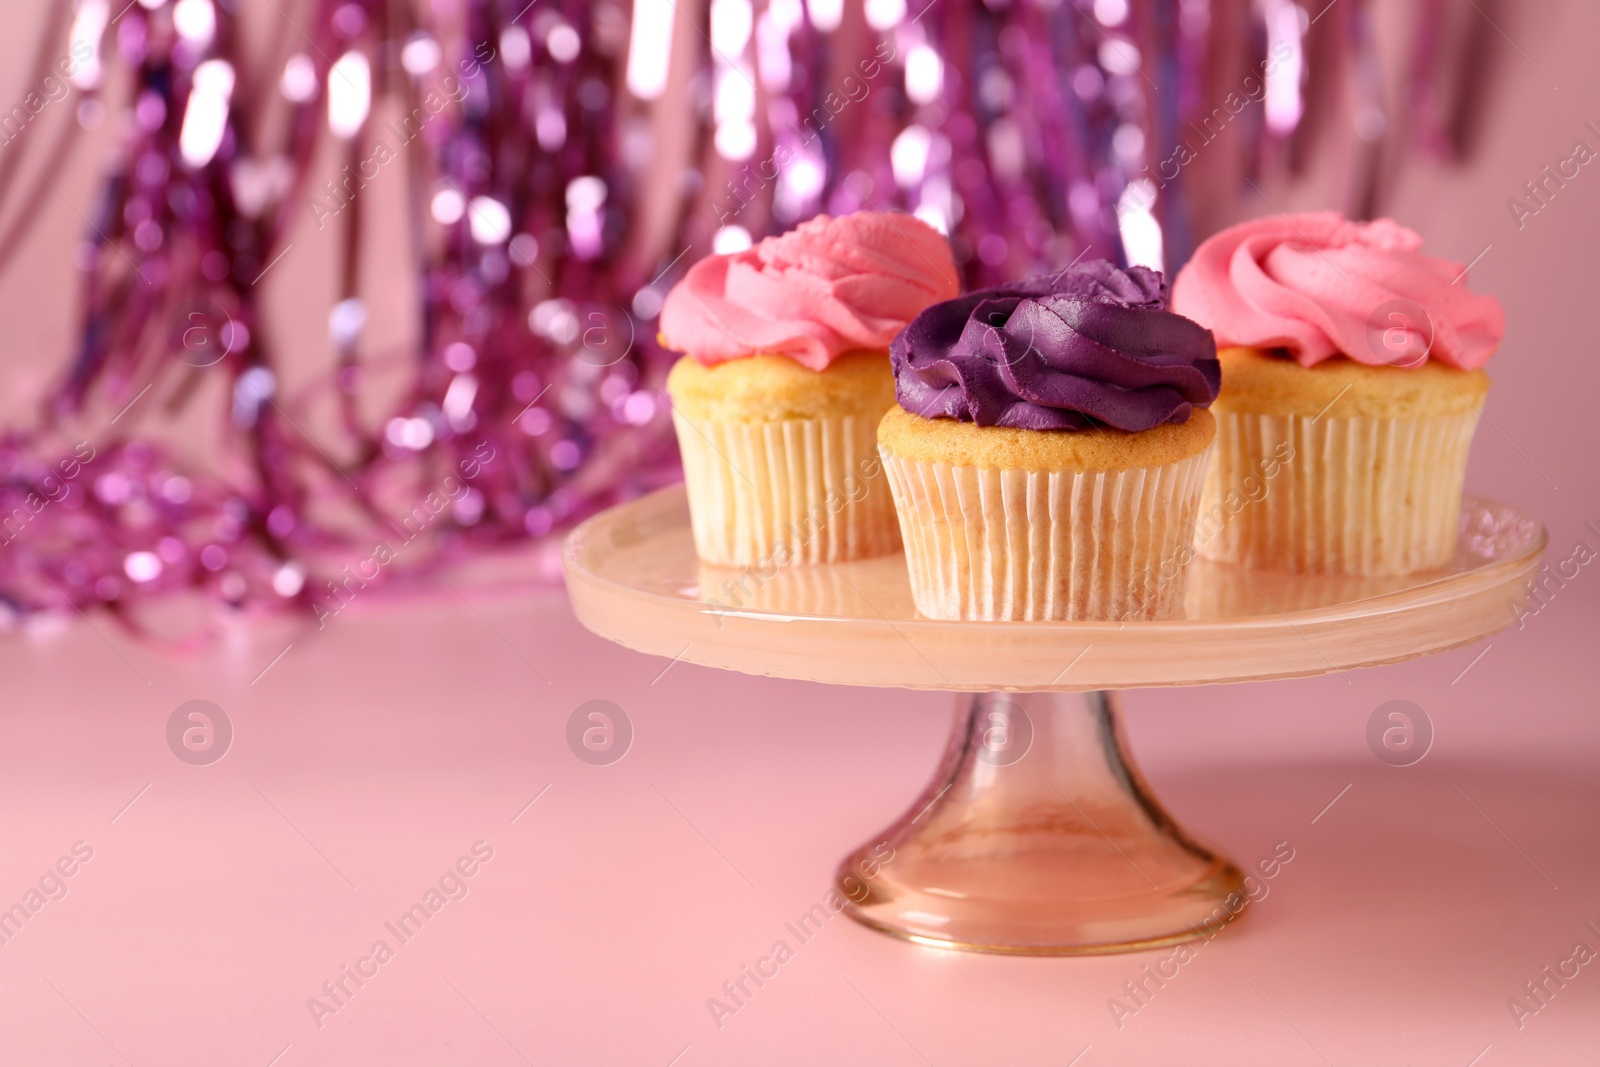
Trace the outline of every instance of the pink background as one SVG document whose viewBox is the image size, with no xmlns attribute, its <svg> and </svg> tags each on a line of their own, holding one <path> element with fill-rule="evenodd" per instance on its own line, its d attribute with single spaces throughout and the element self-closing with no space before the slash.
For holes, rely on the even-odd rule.
<svg viewBox="0 0 1600 1067">
<path fill-rule="evenodd" d="M 705 1004 L 826 892 L 836 860 L 896 817 L 929 776 L 947 729 L 947 696 L 839 688 L 729 674 L 621 651 L 578 629 L 559 594 L 466 589 L 471 599 L 350 608 L 320 633 L 252 632 L 203 662 L 176 665 L 101 627 L 132 667 L 88 627 L 0 646 L 8 715 L 0 789 L 0 899 L 9 904 L 79 839 L 96 854 L 0 953 L 0 1064 L 110 1064 L 206 1064 L 308 1064 L 669 1064 L 773 1063 L 1014 1064 L 1101 1064 L 1469 1064 L 1580 1064 L 1600 1045 L 1600 962 L 1588 966 L 1519 1031 L 1504 1002 L 1600 924 L 1592 641 L 1576 596 L 1492 647 L 1453 687 L 1481 646 L 1393 667 L 1291 682 L 1129 694 L 1132 742 L 1157 792 L 1189 828 L 1248 865 L 1287 840 L 1296 854 L 1245 919 L 1210 943 L 1119 1030 L 1106 1003 L 1162 953 L 1079 959 L 1005 959 L 918 949 L 835 918 L 719 1030 Z M 305 1002 L 360 955 L 478 839 L 495 857 L 320 1030 Z M 199 696 L 224 706 L 237 729 L 231 752 L 210 767 L 184 766 L 165 748 L 164 724 L 176 705 Z M 1432 752 L 1408 769 L 1380 764 L 1363 738 L 1371 709 L 1395 697 L 1422 705 L 1438 732 Z M 597 696 L 620 704 L 636 728 L 632 751 L 611 767 L 580 764 L 563 742 L 571 709 Z"/>
<path fill-rule="evenodd" d="M 1155 955 L 1033 961 L 946 954 L 900 944 L 836 919 L 720 1030 L 704 1004 L 825 892 L 836 858 L 896 816 L 929 775 L 947 726 L 948 698 L 745 678 L 629 654 L 579 630 L 558 592 L 483 581 L 423 602 L 360 602 L 319 632 L 270 621 L 241 625 L 221 644 L 189 660 L 139 647 L 107 619 L 40 627 L 1 643 L 0 907 L 17 899 L 81 839 L 95 855 L 0 953 L 0 1064 L 516 1064 L 907 1063 L 1545 1064 L 1586 1062 L 1600 1045 L 1600 963 L 1589 965 L 1519 1030 L 1505 1002 L 1600 924 L 1600 870 L 1595 567 L 1582 568 L 1523 629 L 1426 661 L 1313 680 L 1128 695 L 1133 746 L 1157 791 L 1187 826 L 1247 864 L 1287 839 L 1297 853 L 1251 916 L 1211 944 L 1119 1030 L 1106 1005 Z M 1511 324 L 1468 484 L 1546 519 L 1555 563 L 1580 539 L 1600 550 L 1593 414 L 1599 381 L 1592 323 L 1600 220 L 1600 170 L 1587 169 L 1519 232 L 1505 201 L 1600 121 L 1599 9 L 1570 0 L 1495 14 L 1516 48 L 1503 50 L 1479 155 L 1461 170 L 1414 162 L 1397 180 L 1392 213 L 1427 234 L 1434 252 L 1477 264 L 1472 286 L 1503 297 Z M 20 419 L 69 347 L 77 214 L 60 203 L 0 284 L 0 313 L 9 327 L 0 412 Z M 305 1005 L 478 839 L 495 848 L 463 900 L 449 904 L 320 1030 Z M 330 253 L 308 229 L 279 269 L 271 295 L 306 374 L 325 361 Z M 184 766 L 165 748 L 164 725 L 176 705 L 200 697 L 222 705 L 238 731 L 231 752 L 213 767 Z M 1409 769 L 1384 766 L 1365 747 L 1367 715 L 1397 697 L 1420 704 L 1438 731 L 1433 752 Z M 568 714 L 593 697 L 616 701 L 635 723 L 634 748 L 613 767 L 580 764 L 563 742 Z M 89 149 L 56 182 L 77 208 L 88 206 L 97 174 Z M 0 93 L 21 93 L 16 54 L 33 39 L 33 11 L 16 16 Z M 402 322 L 411 296 L 401 284 L 379 289 L 373 323 Z M 1283 208 L 1328 203 L 1315 178 L 1271 190 Z"/>
</svg>

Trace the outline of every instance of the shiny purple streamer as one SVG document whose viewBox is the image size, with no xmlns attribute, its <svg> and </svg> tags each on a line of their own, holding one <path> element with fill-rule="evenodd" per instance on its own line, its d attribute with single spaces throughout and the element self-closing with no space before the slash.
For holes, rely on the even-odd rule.
<svg viewBox="0 0 1600 1067">
<path fill-rule="evenodd" d="M 362 198 L 310 188 L 312 156 L 323 133 L 324 90 L 290 107 L 280 143 L 263 146 L 254 136 L 260 100 L 234 98 L 216 156 L 196 169 L 181 162 L 180 127 L 198 63 L 217 58 L 248 70 L 230 4 L 216 4 L 216 37 L 202 50 L 174 35 L 170 5 L 129 7 L 108 34 L 132 90 L 125 134 L 102 187 L 77 261 L 83 269 L 80 341 L 41 430 L 0 439 L 0 595 L 15 619 L 42 610 L 107 608 L 136 626 L 141 607 L 187 589 L 226 606 L 290 605 L 324 620 L 357 588 L 425 578 L 443 564 L 556 534 L 578 518 L 676 477 L 654 318 L 664 291 L 732 225 L 757 238 L 819 211 L 902 208 L 942 219 L 971 286 L 1062 267 L 1081 253 L 1123 259 L 1115 205 L 1153 152 L 1163 152 L 1215 84 L 1208 46 L 1218 33 L 1259 34 L 1248 4 L 1208 0 L 1150 0 L 1108 32 L 1087 2 L 914 0 L 898 25 L 873 30 L 853 3 L 841 28 L 825 34 L 803 16 L 779 38 L 758 1 L 749 64 L 757 73 L 757 146 L 749 160 L 722 160 L 706 138 L 691 173 L 662 175 L 628 148 L 645 115 L 622 92 L 621 7 L 577 1 L 438 0 L 415 25 L 407 8 L 368 0 L 315 0 L 281 39 L 304 51 L 322 88 L 334 57 L 356 49 L 372 64 L 374 99 L 399 99 L 410 112 L 452 72 L 465 88 L 461 108 L 442 111 L 411 138 L 371 123 L 343 147 L 356 174 L 378 142 L 411 158 L 410 225 L 420 289 L 416 350 L 399 357 L 410 384 L 395 409 L 369 424 L 356 401 L 369 380 L 396 360 L 363 348 L 359 253 L 370 225 Z M 272 270 L 309 198 L 338 199 L 339 305 L 334 367 L 301 395 L 285 395 L 257 282 Z M 140 436 L 136 428 L 185 410 L 216 375 L 226 380 L 227 407 L 213 418 L 221 462 L 206 464 Z M 1182 261 L 1196 238 L 1191 204 L 1212 194 L 1183 175 L 1157 199 L 1170 264 Z M 676 241 L 659 249 L 634 240 L 630 204 L 667 182 L 680 192 Z M 922 46 L 938 54 L 944 75 L 937 96 L 919 103 L 907 92 L 906 62 Z M 930 148 L 920 173 L 895 174 L 895 143 L 913 126 Z M 427 38 L 440 46 L 441 66 L 413 74 L 396 62 L 407 44 Z M 1138 70 L 1107 68 L 1107 37 L 1136 44 Z M 701 78 L 713 66 L 706 29 L 680 17 L 677 26 L 702 53 Z M 267 173 L 280 175 L 264 203 L 239 202 Z M 441 222 L 432 206 L 453 191 L 465 209 Z M 0 196 L 10 198 L 14 152 L 0 162 Z M 19 243 L 27 217 L 0 238 L 0 257 Z M 313 422 L 313 405 L 330 400 L 338 418 Z M 1143 131 L 1144 156 L 1124 152 L 1132 129 Z M 374 543 L 388 547 L 396 562 L 374 563 Z M 786 84 L 761 79 L 788 64 Z M 83 442 L 76 426 L 106 426 Z M 62 33 L 64 5 L 46 29 Z M 36 204 L 39 186 L 14 198 Z"/>
</svg>

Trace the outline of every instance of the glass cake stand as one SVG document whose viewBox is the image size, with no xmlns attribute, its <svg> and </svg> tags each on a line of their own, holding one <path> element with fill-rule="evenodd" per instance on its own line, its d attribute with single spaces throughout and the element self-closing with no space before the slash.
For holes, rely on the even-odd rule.
<svg viewBox="0 0 1600 1067">
<path fill-rule="evenodd" d="M 1211 934 L 1245 907 L 1242 872 L 1180 828 L 1155 799 L 1128 754 L 1118 718 L 1118 688 L 1226 683 L 1313 675 L 1401 661 L 1479 641 L 1512 623 L 1547 542 L 1543 525 L 1512 508 L 1470 496 L 1464 500 L 1457 553 L 1442 569 L 1394 578 L 1315 577 L 1254 571 L 1196 559 L 1189 569 L 1184 617 L 1154 622 L 968 622 L 928 620 L 913 607 L 903 555 L 826 566 L 734 569 L 703 565 L 695 557 L 683 488 L 675 486 L 611 509 L 574 529 L 564 551 L 566 579 L 576 617 L 593 632 L 637 651 L 740 672 L 837 684 L 945 690 L 959 694 L 952 737 L 933 779 L 897 822 L 844 859 L 834 881 L 851 917 L 875 929 L 920 943 L 975 951 L 1045 955 L 1117 952 L 1164 946 Z"/>
</svg>

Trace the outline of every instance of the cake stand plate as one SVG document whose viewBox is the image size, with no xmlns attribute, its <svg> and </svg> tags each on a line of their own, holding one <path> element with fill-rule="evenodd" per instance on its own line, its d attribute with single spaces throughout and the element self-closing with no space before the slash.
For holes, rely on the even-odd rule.
<svg viewBox="0 0 1600 1067">
<path fill-rule="evenodd" d="M 843 860 L 835 884 L 851 917 L 895 936 L 945 947 L 1029 955 L 1131 951 L 1209 936 L 1242 913 L 1244 874 L 1181 830 L 1155 800 L 1125 751 L 1114 690 L 1308 676 L 1400 661 L 1476 642 L 1514 622 L 1547 543 L 1543 525 L 1511 507 L 1466 497 L 1456 555 L 1443 569 L 1394 578 L 1315 577 L 1248 570 L 1198 559 L 1190 565 L 1183 617 L 1153 622 L 964 622 L 926 619 L 914 609 L 903 555 L 827 566 L 722 568 L 701 564 L 695 556 L 683 487 L 675 486 L 608 510 L 580 525 L 568 538 L 563 562 L 574 612 L 590 631 L 639 651 L 747 673 L 839 684 L 962 692 L 949 745 L 933 781 L 895 824 Z"/>
</svg>

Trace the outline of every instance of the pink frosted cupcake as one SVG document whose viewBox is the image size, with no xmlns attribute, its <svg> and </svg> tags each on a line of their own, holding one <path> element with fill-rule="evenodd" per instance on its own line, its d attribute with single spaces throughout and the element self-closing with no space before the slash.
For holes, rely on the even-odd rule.
<svg viewBox="0 0 1600 1067">
<path fill-rule="evenodd" d="M 1468 291 L 1465 266 L 1420 254 L 1421 236 L 1389 219 L 1361 224 L 1326 212 L 1259 219 L 1229 228 L 1205 241 L 1173 282 L 1173 309 L 1214 331 L 1222 367 L 1222 390 L 1212 409 L 1218 424 L 1215 454 L 1202 497 L 1194 545 L 1202 556 L 1251 566 L 1300 572 L 1366 575 L 1403 574 L 1444 565 L 1454 552 L 1468 449 L 1490 382 L 1482 368 L 1502 339 L 1505 317 L 1497 299 Z"/>
<path fill-rule="evenodd" d="M 687 353 L 672 369 L 666 386 L 673 403 L 697 554 L 708 564 L 777 566 L 858 559 L 893 552 L 899 545 L 898 523 L 876 452 L 876 425 L 895 400 L 888 351 L 890 340 L 926 306 L 957 294 L 959 283 L 947 241 L 937 231 L 909 215 L 862 212 L 838 218 L 819 216 L 737 254 L 712 256 L 697 263 L 665 299 L 660 322 L 662 344 Z"/>
</svg>

